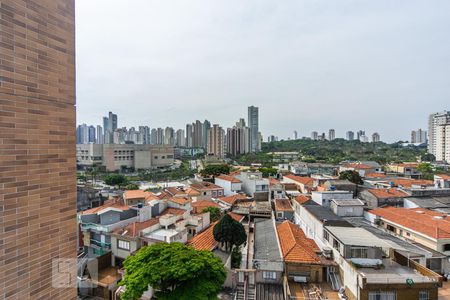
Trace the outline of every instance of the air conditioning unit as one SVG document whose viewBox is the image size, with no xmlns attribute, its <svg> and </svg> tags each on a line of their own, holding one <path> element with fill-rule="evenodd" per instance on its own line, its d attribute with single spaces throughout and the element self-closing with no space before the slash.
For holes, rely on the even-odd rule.
<svg viewBox="0 0 450 300">
<path fill-rule="evenodd" d="M 333 257 L 333 253 L 331 249 L 324 249 L 323 252 L 323 256 L 328 259 L 332 259 Z"/>
</svg>

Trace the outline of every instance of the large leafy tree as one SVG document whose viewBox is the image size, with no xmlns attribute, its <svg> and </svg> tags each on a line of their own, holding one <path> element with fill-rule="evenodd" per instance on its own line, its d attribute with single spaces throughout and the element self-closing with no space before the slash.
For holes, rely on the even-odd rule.
<svg viewBox="0 0 450 300">
<path fill-rule="evenodd" d="M 125 291 L 120 298 L 127 300 L 140 298 L 145 291 L 147 291 L 149 286 L 154 287 L 156 299 L 173 299 L 182 300 L 195 299 L 202 300 L 217 299 L 217 295 L 221 289 L 226 277 L 226 272 L 220 258 L 215 257 L 211 251 L 198 251 L 193 248 L 180 243 L 160 243 L 150 246 L 141 248 L 134 256 L 130 256 L 124 261 L 125 275 L 120 285 L 126 286 Z"/>
<path fill-rule="evenodd" d="M 123 186 L 127 184 L 128 182 L 127 178 L 123 175 L 119 174 L 111 174 L 107 176 L 106 176 L 104 180 L 107 185 L 116 186 Z"/>
<path fill-rule="evenodd" d="M 225 214 L 218 223 L 214 226 L 213 231 L 214 239 L 224 245 L 227 251 L 231 251 L 233 246 L 239 246 L 243 244 L 247 240 L 247 236 L 243 225 L 232 218 L 227 214 Z"/>
<path fill-rule="evenodd" d="M 349 170 L 345 171 L 344 171 L 339 174 L 339 179 L 348 180 L 353 183 L 358 184 L 363 184 L 363 181 L 361 177 L 357 171 Z"/>
<path fill-rule="evenodd" d="M 231 167 L 227 164 L 220 164 L 218 165 L 208 165 L 202 170 L 201 171 L 201 175 L 205 177 L 210 176 L 217 176 L 221 174 L 229 174 L 231 170 Z"/>
<path fill-rule="evenodd" d="M 210 214 L 210 219 L 213 223 L 214 222 L 220 219 L 222 214 L 220 208 L 216 207 L 213 207 L 212 206 L 205 208 L 202 212 L 204 213 L 209 212 Z"/>
</svg>

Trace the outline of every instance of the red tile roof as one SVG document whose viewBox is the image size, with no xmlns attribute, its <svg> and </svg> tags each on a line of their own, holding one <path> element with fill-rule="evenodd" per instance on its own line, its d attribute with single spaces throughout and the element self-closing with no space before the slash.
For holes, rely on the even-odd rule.
<svg viewBox="0 0 450 300">
<path fill-rule="evenodd" d="M 398 188 L 390 188 L 388 189 L 381 188 L 377 189 L 369 189 L 368 191 L 377 198 L 379 199 L 392 198 L 399 198 L 408 197 L 409 195 L 407 193 L 397 189 Z"/>
<path fill-rule="evenodd" d="M 277 226 L 277 230 L 280 244 L 283 256 L 285 262 L 295 263 L 314 264 L 320 264 L 321 262 L 320 258 L 317 254 L 320 250 L 316 243 L 311 239 L 307 238 L 301 229 L 301 228 L 289 221 L 285 221 Z"/>
<path fill-rule="evenodd" d="M 414 185 L 418 185 L 423 186 L 423 185 L 428 186 L 434 185 L 434 182 L 430 180 L 411 179 L 395 179 L 390 182 L 393 182 L 395 186 L 401 186 L 407 188 L 411 188 L 413 184 Z"/>
<path fill-rule="evenodd" d="M 191 188 L 197 190 L 197 191 L 210 190 L 223 190 L 223 188 L 219 186 L 209 182 L 198 182 L 190 185 Z"/>
<path fill-rule="evenodd" d="M 269 184 L 272 186 L 280 184 L 280 181 L 272 177 L 270 177 L 269 180 Z"/>
<path fill-rule="evenodd" d="M 367 175 L 366 173 L 364 177 L 367 178 L 385 178 L 386 176 L 386 174 L 380 173 L 368 173 Z"/>
<path fill-rule="evenodd" d="M 299 195 L 295 197 L 294 200 L 301 205 L 305 203 L 310 200 L 311 200 L 311 197 L 304 195 Z"/>
<path fill-rule="evenodd" d="M 450 238 L 450 219 L 444 214 L 421 208 L 416 208 L 412 209 L 392 207 L 384 207 L 371 210 L 369 212 L 390 222 L 395 223 L 409 229 L 433 238 Z"/>
<path fill-rule="evenodd" d="M 208 208 L 209 207 L 215 207 L 220 208 L 220 205 L 217 203 L 213 201 L 209 200 L 199 200 L 195 202 L 192 202 L 191 205 L 192 209 L 193 207 L 193 213 L 202 213 L 204 209 Z"/>
<path fill-rule="evenodd" d="M 374 169 L 375 167 L 364 164 L 358 163 L 346 163 L 348 164 L 344 164 L 341 166 L 345 168 L 362 169 Z"/>
<path fill-rule="evenodd" d="M 213 222 L 206 230 L 198 234 L 188 241 L 187 245 L 191 246 L 197 250 L 207 250 L 211 251 L 216 247 L 218 243 L 214 238 L 213 231 L 214 227 L 217 222 Z"/>
<path fill-rule="evenodd" d="M 236 195 L 232 195 L 224 197 L 220 197 L 219 200 L 227 203 L 231 205 L 235 205 L 233 204 L 238 200 L 248 199 L 247 198 L 247 196 L 242 194 L 234 194 Z"/>
<path fill-rule="evenodd" d="M 238 179 L 232 176 L 221 174 L 220 176 L 216 176 L 216 178 L 231 182 L 232 183 L 241 183 L 241 180 Z"/>
<path fill-rule="evenodd" d="M 182 215 L 187 212 L 185 211 L 187 210 L 176 208 L 168 208 L 164 210 L 160 215 L 161 216 L 168 215 L 166 214 L 177 215 Z"/>
<path fill-rule="evenodd" d="M 128 190 L 124 192 L 123 197 L 126 200 L 139 199 L 143 199 L 148 200 L 148 198 L 153 198 L 153 193 L 144 191 L 145 190 Z"/>
<path fill-rule="evenodd" d="M 189 240 L 187 244 L 193 247 L 197 250 L 207 250 L 211 251 L 212 250 L 216 247 L 218 243 L 216 242 L 214 238 L 213 232 L 214 226 L 219 222 L 214 222 L 204 231 L 195 236 L 190 240 Z M 227 214 L 229 215 L 235 220 L 239 222 L 244 218 L 244 217 L 234 213 L 230 212 Z"/>
<path fill-rule="evenodd" d="M 122 228 L 116 229 L 113 233 L 118 235 L 130 237 L 137 237 L 142 230 L 150 227 L 159 223 L 159 218 L 157 217 L 158 218 L 153 218 L 143 222 L 135 222 L 128 225 Z"/>
<path fill-rule="evenodd" d="M 415 162 L 411 162 L 409 163 L 405 163 L 391 164 L 388 166 L 401 167 L 416 167 L 420 164 Z"/>
<path fill-rule="evenodd" d="M 434 176 L 437 176 L 445 180 L 450 180 L 450 175 L 444 174 L 438 174 Z"/>
<path fill-rule="evenodd" d="M 289 200 L 290 199 L 275 199 L 275 210 L 278 211 L 293 211 L 293 209 Z"/>
<path fill-rule="evenodd" d="M 287 178 L 288 178 L 298 183 L 308 186 L 313 186 L 315 181 L 314 179 L 309 177 L 305 177 L 297 176 L 292 174 L 288 174 L 288 175 L 283 176 Z"/>
<path fill-rule="evenodd" d="M 130 208 L 129 206 L 125 205 L 122 204 L 114 200 L 109 200 L 104 202 L 104 205 L 86 210 L 81 212 L 81 214 L 85 215 L 92 214 L 96 214 L 103 209 L 112 208 L 123 210 L 129 210 Z"/>
<path fill-rule="evenodd" d="M 180 205 L 185 205 L 191 202 L 192 200 L 182 197 L 173 197 L 166 200 Z"/>
</svg>

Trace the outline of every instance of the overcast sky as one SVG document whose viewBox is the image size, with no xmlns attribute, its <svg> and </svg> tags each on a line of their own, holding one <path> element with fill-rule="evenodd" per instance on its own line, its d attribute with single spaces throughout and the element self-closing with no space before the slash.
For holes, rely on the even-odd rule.
<svg viewBox="0 0 450 300">
<path fill-rule="evenodd" d="M 310 136 L 311 131 L 328 132 L 328 128 L 335 128 L 337 137 L 344 136 L 347 130 L 365 129 L 368 134 L 378 130 L 383 141 L 408 140 L 411 129 L 426 128 L 428 113 L 450 109 L 450 1 L 376 0 L 323 0 L 294 1 L 258 0 L 253 1 L 231 0 L 222 1 L 126 0 L 77 0 L 77 101 L 78 123 L 101 124 L 101 117 L 111 110 L 119 115 L 119 126 L 184 127 L 186 123 L 205 118 L 226 128 L 231 126 L 241 117 L 247 117 L 247 106 L 256 104 L 260 109 L 260 129 L 265 139 L 270 133 L 286 139 L 296 129 L 300 136 Z"/>
</svg>

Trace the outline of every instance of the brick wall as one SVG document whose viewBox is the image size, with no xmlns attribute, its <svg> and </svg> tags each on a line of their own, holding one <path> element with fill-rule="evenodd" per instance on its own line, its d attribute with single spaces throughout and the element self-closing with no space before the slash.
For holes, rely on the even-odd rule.
<svg viewBox="0 0 450 300">
<path fill-rule="evenodd" d="M 52 261 L 57 258 L 76 258 L 76 252 L 75 117 L 75 46 L 74 0 L 0 0 L 0 299 L 76 299 L 76 288 L 53 288 L 52 283 Z M 73 268 L 71 274 L 73 280 L 77 270 Z"/>
</svg>

